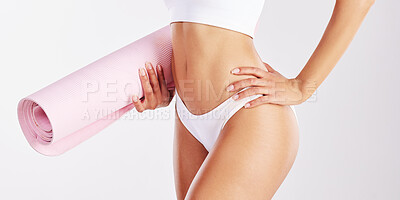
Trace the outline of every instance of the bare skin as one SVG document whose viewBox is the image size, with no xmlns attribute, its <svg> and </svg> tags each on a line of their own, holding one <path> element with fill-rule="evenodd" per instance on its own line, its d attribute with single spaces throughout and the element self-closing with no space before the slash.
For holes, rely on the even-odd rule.
<svg viewBox="0 0 400 200">
<path fill-rule="evenodd" d="M 190 112 L 197 115 L 202 114 L 211 110 L 231 96 L 236 91 L 249 85 L 253 88 L 240 93 L 241 98 L 255 94 L 265 95 L 252 101 L 251 106 L 245 109 L 240 109 L 226 124 L 220 134 L 214 146 L 209 153 L 190 133 L 183 125 L 178 116 L 176 116 L 174 147 L 174 168 L 177 199 L 271 199 L 289 172 L 295 160 L 298 148 L 299 130 L 294 114 L 289 105 L 300 104 L 309 98 L 331 71 L 345 51 L 361 24 L 369 9 L 373 4 L 374 0 L 337 0 L 331 19 L 318 46 L 304 68 L 296 78 L 290 79 L 284 77 L 262 61 L 255 50 L 252 38 L 241 33 L 207 25 L 187 22 L 176 22 L 171 24 L 174 62 L 172 67 L 176 89 Z M 239 68 L 239 73 L 233 73 L 235 68 Z M 229 85 L 234 85 L 233 90 L 228 90 Z"/>
<path fill-rule="evenodd" d="M 374 0 L 336 0 L 336 2 L 331 19 L 316 49 L 302 70 L 296 78 L 288 79 L 284 77 L 267 65 L 268 72 L 263 72 L 253 67 L 238 67 L 236 74 L 241 76 L 250 74 L 256 76 L 249 79 L 241 80 L 231 84 L 236 86 L 233 92 L 247 86 L 252 86 L 253 88 L 244 92 L 239 93 L 239 99 L 256 94 L 265 94 L 265 95 L 250 102 L 250 108 L 262 104 L 269 103 L 283 105 L 292 105 L 299 104 L 308 99 L 326 78 L 335 66 L 351 42 L 370 8 L 374 4 Z"/>
<path fill-rule="evenodd" d="M 292 110 L 286 105 L 264 104 L 251 109 L 241 109 L 226 123 L 213 149 L 205 156 L 206 149 L 189 133 L 177 116 L 176 121 L 174 152 L 174 163 L 176 190 L 178 199 L 262 199 L 271 198 L 288 173 L 296 157 L 298 146 L 298 126 Z M 225 89 L 228 84 L 246 78 L 254 78 L 254 75 L 247 75 L 235 76 L 229 72 L 237 66 L 251 66 L 265 71 L 266 67 L 255 50 L 252 38 L 243 34 L 228 30 L 195 23 L 172 23 L 171 27 L 173 35 L 174 63 L 173 68 L 175 85 L 180 96 L 187 106 L 190 112 L 197 115 L 202 114 L 211 110 L 233 94 Z"/>
<path fill-rule="evenodd" d="M 204 160 L 208 154 L 207 150 L 196 140 L 184 126 L 175 112 L 175 130 L 173 150 L 174 160 L 174 165 L 175 187 L 176 191 L 177 199 L 184 199 L 190 185 L 198 170 L 201 166 Z"/>
<path fill-rule="evenodd" d="M 161 65 L 156 66 L 156 69 L 150 62 L 146 62 L 145 67 L 139 68 L 139 77 L 144 91 L 144 95 L 140 100 L 136 95 L 132 96 L 132 101 L 134 105 L 136 110 L 141 113 L 145 110 L 153 110 L 157 108 L 168 106 L 172 99 L 175 93 L 175 90 L 168 91 L 163 69 Z M 157 70 L 157 75 L 155 71 L 155 70 Z"/>
</svg>

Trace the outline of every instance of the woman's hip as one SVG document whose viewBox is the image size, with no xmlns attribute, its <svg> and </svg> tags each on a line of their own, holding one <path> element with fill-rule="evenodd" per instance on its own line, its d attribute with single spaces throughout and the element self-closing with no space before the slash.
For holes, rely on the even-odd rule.
<svg viewBox="0 0 400 200">
<path fill-rule="evenodd" d="M 240 61 L 235 61 L 236 58 L 228 61 L 227 60 L 223 60 L 207 62 L 201 61 L 196 63 L 182 64 L 176 64 L 174 68 L 175 72 L 175 84 L 177 91 L 185 104 L 193 114 L 202 114 L 212 110 L 214 108 L 233 95 L 235 93 L 226 90 L 226 88 L 229 84 L 242 79 L 254 78 L 256 76 L 248 75 L 242 75 L 240 76 L 234 75 L 230 72 L 236 67 L 243 66 L 252 66 L 261 68 L 266 70 L 261 60 L 256 58 L 250 59 L 243 59 Z"/>
</svg>

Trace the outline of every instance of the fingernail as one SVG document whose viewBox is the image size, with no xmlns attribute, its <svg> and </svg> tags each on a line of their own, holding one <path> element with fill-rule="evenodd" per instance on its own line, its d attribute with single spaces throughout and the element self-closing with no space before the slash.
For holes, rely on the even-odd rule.
<svg viewBox="0 0 400 200">
<path fill-rule="evenodd" d="M 227 87 L 227 91 L 231 91 L 235 88 L 234 87 L 233 85 L 230 85 Z"/>
<path fill-rule="evenodd" d="M 145 76 L 145 69 L 144 68 L 140 68 L 140 74 L 141 76 Z"/>
<path fill-rule="evenodd" d="M 241 70 L 238 68 L 236 68 L 232 70 L 232 74 L 233 72 L 234 74 L 239 72 Z"/>
<path fill-rule="evenodd" d="M 138 98 L 135 94 L 132 99 L 134 101 L 132 102 L 137 102 L 138 100 Z"/>
<path fill-rule="evenodd" d="M 162 69 L 161 70 L 161 65 L 157 65 L 158 70 L 161 71 Z"/>
<path fill-rule="evenodd" d="M 248 103 L 246 103 L 244 107 L 246 108 L 250 107 L 250 104 Z"/>
<path fill-rule="evenodd" d="M 233 96 L 233 99 L 236 100 L 240 97 L 236 94 L 236 95 Z"/>
<path fill-rule="evenodd" d="M 146 62 L 146 66 L 150 71 L 152 69 L 151 64 L 148 62 Z"/>
</svg>

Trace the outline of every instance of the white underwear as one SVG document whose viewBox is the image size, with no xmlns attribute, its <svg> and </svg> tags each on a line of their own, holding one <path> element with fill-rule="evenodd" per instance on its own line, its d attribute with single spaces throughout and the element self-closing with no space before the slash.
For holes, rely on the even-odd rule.
<svg viewBox="0 0 400 200">
<path fill-rule="evenodd" d="M 261 96 L 261 94 L 258 94 L 241 99 L 236 101 L 233 99 L 233 95 L 224 101 L 212 110 L 206 113 L 199 115 L 192 114 L 188 109 L 182 100 L 179 96 L 177 91 L 175 87 L 176 101 L 175 105 L 177 114 L 183 124 L 190 133 L 205 147 L 208 152 L 214 145 L 221 131 L 228 120 L 240 109 L 248 102 Z M 292 110 L 293 110 L 297 121 L 297 115 L 293 105 L 291 105 Z M 250 87 L 246 87 L 236 93 L 238 93 Z"/>
</svg>

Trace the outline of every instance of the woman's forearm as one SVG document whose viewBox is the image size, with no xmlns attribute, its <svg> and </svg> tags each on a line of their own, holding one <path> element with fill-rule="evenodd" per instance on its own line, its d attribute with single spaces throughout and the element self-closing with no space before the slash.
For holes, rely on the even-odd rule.
<svg viewBox="0 0 400 200">
<path fill-rule="evenodd" d="M 373 0 L 337 0 L 334 9 L 332 16 L 324 33 L 317 47 L 303 69 L 295 79 L 300 81 L 301 85 L 301 89 L 303 92 L 304 100 L 308 99 L 325 79 L 337 63 L 349 45 L 360 26 L 367 13 L 374 2 Z"/>
</svg>

